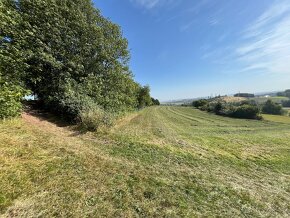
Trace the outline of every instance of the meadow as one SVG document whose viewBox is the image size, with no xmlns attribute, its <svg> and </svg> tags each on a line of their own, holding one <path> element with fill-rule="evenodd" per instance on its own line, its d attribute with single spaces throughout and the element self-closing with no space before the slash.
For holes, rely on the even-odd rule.
<svg viewBox="0 0 290 218">
<path fill-rule="evenodd" d="M 234 119 L 214 115 L 187 107 L 167 106 L 150 107 L 125 117 L 117 122 L 111 130 L 101 133 L 80 133 L 73 127 L 67 127 L 30 114 L 23 114 L 22 118 L 0 121 L 0 217 L 202 217 L 214 216 L 227 217 L 290 217 L 290 126 L 289 117 L 287 122 L 281 122 L 281 116 L 266 116 L 263 121 Z"/>
</svg>

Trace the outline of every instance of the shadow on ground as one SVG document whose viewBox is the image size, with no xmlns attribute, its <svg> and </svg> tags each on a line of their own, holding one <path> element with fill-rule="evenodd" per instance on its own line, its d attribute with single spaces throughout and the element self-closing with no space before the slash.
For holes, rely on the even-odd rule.
<svg viewBox="0 0 290 218">
<path fill-rule="evenodd" d="M 66 120 L 64 116 L 55 114 L 48 111 L 44 109 L 40 103 L 36 101 L 28 101 L 24 103 L 24 112 L 22 116 L 25 120 L 31 123 L 38 124 L 42 124 L 39 126 L 44 126 L 47 128 L 51 129 L 65 131 L 63 130 L 70 132 L 69 136 L 76 136 L 81 135 L 86 133 L 86 131 L 85 131 L 73 122 L 70 122 Z"/>
</svg>

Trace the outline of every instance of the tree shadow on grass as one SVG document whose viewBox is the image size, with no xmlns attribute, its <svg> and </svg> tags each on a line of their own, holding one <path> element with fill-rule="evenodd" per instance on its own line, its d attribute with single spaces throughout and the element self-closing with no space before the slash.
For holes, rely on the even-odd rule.
<svg viewBox="0 0 290 218">
<path fill-rule="evenodd" d="M 28 101 L 24 102 L 24 112 L 29 116 L 36 118 L 35 120 L 41 122 L 45 122 L 49 124 L 51 124 L 59 128 L 65 128 L 72 133 L 70 135 L 71 137 L 85 134 L 87 132 L 74 122 L 69 122 L 65 117 L 60 114 L 53 113 L 45 109 L 39 102 L 35 101 Z"/>
</svg>

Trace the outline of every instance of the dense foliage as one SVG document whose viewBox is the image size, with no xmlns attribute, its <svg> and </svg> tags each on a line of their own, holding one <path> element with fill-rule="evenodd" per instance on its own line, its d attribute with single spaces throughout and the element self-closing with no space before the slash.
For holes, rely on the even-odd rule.
<svg viewBox="0 0 290 218">
<path fill-rule="evenodd" d="M 288 101 L 282 101 L 282 106 L 285 107 L 290 107 L 290 100 L 286 100 Z"/>
<path fill-rule="evenodd" d="M 22 106 L 21 101 L 23 97 L 23 96 L 28 93 L 20 86 L 15 85 L 5 81 L 0 77 L 0 119 L 12 117 L 19 115 L 22 108 Z"/>
<path fill-rule="evenodd" d="M 283 110 L 282 106 L 278 104 L 273 102 L 272 100 L 268 100 L 263 106 L 262 108 L 262 112 L 266 114 L 280 115 L 284 114 L 285 111 Z"/>
<path fill-rule="evenodd" d="M 289 90 L 285 90 L 284 92 L 279 92 L 278 91 L 277 96 L 286 97 L 290 98 L 290 89 L 287 89 Z"/>
<path fill-rule="evenodd" d="M 139 109 L 143 108 L 147 106 L 151 106 L 153 104 L 152 100 L 150 96 L 150 87 L 148 86 L 144 86 L 139 89 L 138 98 L 138 107 Z"/>
<path fill-rule="evenodd" d="M 238 118 L 253 119 L 259 119 L 260 117 L 258 115 L 260 112 L 259 108 L 256 106 L 248 104 L 245 104 L 240 106 L 233 108 L 235 109 L 231 111 L 229 115 L 232 117 Z"/>
<path fill-rule="evenodd" d="M 61 1 L 53 0 L 36 0 L 32 1 L 24 0 L 2 0 L 0 4 L 0 20 L 1 24 L 0 39 L 0 69 L 7 78 L 11 78 L 23 87 L 30 89 L 45 105 L 49 109 L 64 114 L 71 119 L 78 120 L 88 107 L 92 105 L 109 113 L 117 113 L 147 106 L 152 105 L 149 86 L 142 87 L 134 81 L 128 66 L 129 57 L 128 42 L 122 35 L 120 27 L 103 17 L 98 10 L 94 8 L 90 0 L 65 0 Z"/>
<path fill-rule="evenodd" d="M 19 34 L 20 32 L 20 26 L 21 18 L 19 14 L 16 9 L 15 1 L 9 0 L 1 0 L 0 3 L 0 119 L 8 118 L 17 116 L 20 114 L 22 107 L 22 98 L 28 93 L 21 78 L 24 78 L 24 70 L 26 66 L 24 62 L 25 53 L 21 51 L 20 42 L 24 39 Z M 15 35 L 19 35 L 18 39 L 14 39 Z"/>
<path fill-rule="evenodd" d="M 251 98 L 256 96 L 254 94 L 246 93 L 238 93 L 233 96 L 235 97 L 242 97 Z"/>
<path fill-rule="evenodd" d="M 245 101 L 233 103 L 229 103 L 222 100 L 218 98 L 213 98 L 215 99 L 209 99 L 207 100 L 203 99 L 196 101 L 193 102 L 193 106 L 201 110 L 202 110 L 214 113 L 218 115 L 244 119 L 260 119 L 260 110 L 259 108 L 254 102 L 250 101 Z"/>
<path fill-rule="evenodd" d="M 160 105 L 160 101 L 157 99 L 151 98 L 152 104 L 155 105 Z"/>
<path fill-rule="evenodd" d="M 197 108 L 199 108 L 204 106 L 208 104 L 208 101 L 205 99 L 201 99 L 199 100 L 193 101 L 192 105 Z"/>
</svg>

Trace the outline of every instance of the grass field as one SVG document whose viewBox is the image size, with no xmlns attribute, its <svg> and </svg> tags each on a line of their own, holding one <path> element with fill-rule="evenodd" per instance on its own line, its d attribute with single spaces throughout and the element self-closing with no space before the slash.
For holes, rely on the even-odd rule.
<svg viewBox="0 0 290 218">
<path fill-rule="evenodd" d="M 81 134 L 68 127 L 63 127 L 24 113 L 23 119 L 0 122 L 0 217 L 197 217 L 290 217 L 290 124 L 277 122 L 233 119 L 217 116 L 189 108 L 188 107 L 152 107 L 130 115 L 119 121 L 110 132 L 99 134 Z"/>
<path fill-rule="evenodd" d="M 285 115 L 286 116 L 275 115 L 271 115 L 265 114 L 264 113 L 263 118 L 266 120 L 274 122 L 283 123 L 290 124 L 290 117 Z"/>
</svg>

